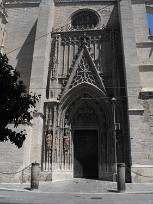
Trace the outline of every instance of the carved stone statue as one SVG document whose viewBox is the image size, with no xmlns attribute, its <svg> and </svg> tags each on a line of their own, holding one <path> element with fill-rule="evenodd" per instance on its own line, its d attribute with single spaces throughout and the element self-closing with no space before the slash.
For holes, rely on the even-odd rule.
<svg viewBox="0 0 153 204">
<path fill-rule="evenodd" d="M 69 149 L 69 135 L 65 135 L 63 139 L 63 143 L 64 151 L 68 151 Z"/>
<path fill-rule="evenodd" d="M 46 148 L 47 150 L 51 150 L 52 149 L 53 139 L 53 135 L 52 130 L 49 130 L 46 135 Z"/>
</svg>

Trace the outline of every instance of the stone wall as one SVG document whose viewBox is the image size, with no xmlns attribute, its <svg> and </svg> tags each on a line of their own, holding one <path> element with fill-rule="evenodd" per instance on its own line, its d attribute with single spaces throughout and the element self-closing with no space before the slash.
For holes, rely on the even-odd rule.
<svg viewBox="0 0 153 204">
<path fill-rule="evenodd" d="M 90 9 L 95 11 L 99 14 L 101 21 L 100 20 L 100 25 L 108 25 L 113 27 L 117 27 L 118 25 L 118 15 L 117 8 L 117 4 L 114 0 L 114 2 L 91 2 L 85 3 L 87 2 L 75 3 L 71 3 L 73 2 L 67 3 L 56 3 L 55 12 L 54 29 L 57 29 L 63 27 L 63 29 L 67 25 L 71 23 L 71 16 L 77 11 L 81 9 Z"/>
<path fill-rule="evenodd" d="M 37 20 L 39 7 L 39 4 L 35 4 L 31 6 L 30 4 L 20 4 L 20 7 L 16 4 L 7 4 L 5 10 L 7 14 L 7 18 L 8 22 L 5 28 L 6 30 L 6 36 L 4 49 L 4 53 L 6 53 L 9 59 L 9 63 L 16 69 L 20 71 L 21 77 L 27 87 L 27 91 L 29 90 L 29 86 L 31 74 L 31 70 L 33 58 L 33 53 L 35 41 L 35 36 L 37 24 Z M 0 182 L 21 182 L 21 172 L 17 174 L 11 174 L 21 170 L 30 164 L 30 144 L 31 126 L 26 125 L 19 125 L 19 127 L 14 130 L 18 132 L 25 129 L 27 134 L 26 139 L 22 148 L 18 149 L 15 145 L 8 142 L 4 143 L 0 141 L 0 158 L 1 162 L 0 169 Z M 13 124 L 9 127 L 13 129 Z M 5 172 L 7 174 L 1 174 Z"/>
<path fill-rule="evenodd" d="M 7 19 L 7 15 L 4 8 L 2 4 L 0 4 L 0 50 L 2 54 L 3 52 L 5 39 L 6 33 L 6 29 Z"/>
<path fill-rule="evenodd" d="M 8 22 L 6 26 L 6 37 L 4 51 L 7 55 L 9 59 L 9 63 L 16 69 L 19 70 L 22 79 L 27 87 L 27 90 L 29 90 L 29 86 L 30 82 L 31 72 L 33 57 L 33 53 L 35 41 L 35 36 L 37 24 L 37 20 L 39 8 L 39 4 L 35 4 L 37 5 L 31 7 L 30 4 L 20 4 L 20 7 L 16 4 L 10 4 L 12 5 L 7 4 L 6 7 L 6 12 L 8 16 Z"/>
<path fill-rule="evenodd" d="M 149 98 L 150 93 L 148 91 L 152 92 L 152 67 L 153 63 L 152 48 L 152 42 L 149 37 L 149 33 L 146 12 L 146 6 L 144 0 L 136 1 L 138 0 L 131 0 L 132 4 L 129 6 L 130 2 L 122 1 L 120 5 L 121 13 L 122 24 L 123 46 L 125 61 L 127 83 L 127 87 L 129 105 L 129 122 L 130 130 L 131 152 L 132 178 L 132 182 L 151 182 L 153 173 L 152 166 L 153 162 L 151 156 L 153 152 L 153 147 L 151 129 L 151 124 L 152 122 L 150 117 L 151 113 L 151 101 Z M 132 15 L 128 14 L 132 11 Z M 122 21 L 126 20 L 126 24 Z M 125 26 L 125 34 L 124 31 L 124 24 Z M 145 97 L 142 97 L 144 93 Z M 124 13 L 121 12 L 124 11 Z M 143 94 L 140 93 L 143 92 Z"/>
<path fill-rule="evenodd" d="M 22 173 L 21 170 L 25 168 L 25 167 L 29 165 L 29 161 L 25 161 L 28 160 L 28 154 L 26 154 L 26 160 L 24 157 L 25 151 L 28 151 L 27 147 L 30 146 L 29 141 L 28 143 L 30 135 L 28 129 L 27 124 L 22 124 L 24 125 L 19 125 L 18 128 L 14 128 L 14 126 L 10 124 L 10 128 L 18 132 L 23 131 L 24 129 L 28 130 L 25 132 L 27 133 L 26 138 L 27 138 L 25 143 L 24 143 L 23 147 L 19 149 L 15 144 L 12 144 L 8 141 L 4 142 L 0 142 L 0 159 L 1 163 L 0 168 L 0 181 L 1 183 L 8 182 L 21 182 Z M 23 163 L 23 159 L 25 159 L 24 161 Z M 18 172 L 20 173 L 15 173 Z"/>
<path fill-rule="evenodd" d="M 139 67 L 140 77 L 142 89 L 147 91 L 148 90 L 153 90 L 153 84 L 152 80 L 153 74 L 153 56 L 152 52 L 153 48 L 153 42 L 149 35 L 149 31 L 147 19 L 147 12 L 146 5 L 144 0 L 140 1 L 132 1 L 133 18 L 134 22 L 135 30 L 135 35 L 137 48 L 137 52 Z"/>
</svg>

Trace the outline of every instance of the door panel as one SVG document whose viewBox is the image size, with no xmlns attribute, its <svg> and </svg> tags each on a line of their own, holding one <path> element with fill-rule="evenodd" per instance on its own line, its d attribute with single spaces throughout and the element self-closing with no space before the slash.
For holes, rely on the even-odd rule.
<svg viewBox="0 0 153 204">
<path fill-rule="evenodd" d="M 77 178 L 98 178 L 98 135 L 96 130 L 76 130 L 74 134 L 74 177 Z"/>
</svg>

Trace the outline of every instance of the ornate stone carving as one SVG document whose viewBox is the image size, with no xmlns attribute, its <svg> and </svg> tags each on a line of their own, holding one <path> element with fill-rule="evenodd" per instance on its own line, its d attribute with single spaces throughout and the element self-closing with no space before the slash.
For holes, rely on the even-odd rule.
<svg viewBox="0 0 153 204">
<path fill-rule="evenodd" d="M 71 67 L 69 70 L 70 73 L 69 74 L 70 76 L 68 80 L 66 79 L 64 80 L 66 80 L 63 84 L 59 98 L 63 95 L 66 94 L 67 91 L 75 86 L 79 85 L 81 83 L 89 83 L 101 89 L 105 92 L 105 89 L 102 81 L 101 76 L 98 71 L 94 62 L 90 54 L 87 46 L 86 45 L 86 41 L 84 42 L 83 40 L 82 49 L 75 55 L 76 59 L 74 65 L 73 63 Z"/>
<path fill-rule="evenodd" d="M 64 135 L 63 140 L 63 147 L 65 152 L 67 152 L 68 151 L 70 146 L 70 142 L 69 135 Z"/>
<path fill-rule="evenodd" d="M 46 134 L 46 150 L 51 150 L 53 145 L 53 131 L 52 130 L 48 130 Z"/>
<path fill-rule="evenodd" d="M 95 85 L 97 84 L 92 72 L 91 73 L 90 66 L 87 61 L 85 57 L 83 56 L 81 60 L 79 65 L 72 82 L 70 86 L 70 88 L 71 88 L 83 82 L 87 82 Z"/>
<path fill-rule="evenodd" d="M 93 108 L 91 108 L 87 102 L 84 102 L 81 108 L 77 110 L 77 114 L 74 119 L 73 122 L 74 126 L 76 124 L 84 125 L 97 123 L 98 119 Z"/>
</svg>

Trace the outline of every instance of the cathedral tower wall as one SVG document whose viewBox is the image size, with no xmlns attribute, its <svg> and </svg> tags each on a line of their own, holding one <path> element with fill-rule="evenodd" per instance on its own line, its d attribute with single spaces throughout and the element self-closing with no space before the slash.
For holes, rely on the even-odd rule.
<svg viewBox="0 0 153 204">
<path fill-rule="evenodd" d="M 69 179 L 78 176 L 92 176 L 87 166 L 95 173 L 96 178 L 106 180 L 116 180 L 116 162 L 126 162 L 126 180 L 134 182 L 147 182 L 152 181 L 153 171 L 153 142 L 152 138 L 153 130 L 153 84 L 152 80 L 153 74 L 153 45 L 152 38 L 149 34 L 146 15 L 146 0 L 124 0 L 120 1 L 112 0 L 83 1 L 59 0 L 43 0 L 39 2 L 27 3 L 23 2 L 5 3 L 5 9 L 7 14 L 6 37 L 4 48 L 12 66 L 20 71 L 22 79 L 27 87 L 28 91 L 41 95 L 41 99 L 37 105 L 37 112 L 33 114 L 33 120 L 29 126 L 25 123 L 19 126 L 18 130 L 27 129 L 27 137 L 22 149 L 18 149 L 9 143 L 0 143 L 1 161 L 0 172 L 19 171 L 33 162 L 40 162 L 42 179 L 57 180 Z M 29 179 L 30 168 L 28 168 L 25 175 L 20 174 L 3 176 L 3 181 L 11 182 Z M 96 170 L 94 170 L 88 158 L 91 152 L 95 162 Z M 85 23 L 88 17 L 93 21 L 93 25 Z M 87 153 L 79 149 L 85 147 L 88 154 L 84 159 L 83 155 Z M 79 157 L 83 159 L 83 168 L 78 161 Z M 82 20 L 82 26 L 77 19 Z M 118 99 L 113 103 L 114 98 Z M 88 161 L 86 167 L 85 160 Z"/>
<path fill-rule="evenodd" d="M 152 109 L 151 100 L 152 96 L 149 96 L 149 89 L 152 90 L 152 55 L 150 52 L 152 48 L 152 42 L 149 38 L 149 32 L 147 22 L 147 17 L 145 1 L 141 0 L 141 1 L 134 0 L 130 2 L 131 1 L 122 0 L 119 4 L 122 34 L 125 69 L 126 73 L 127 87 L 129 123 L 130 138 L 131 144 L 131 156 L 132 182 L 143 182 L 152 181 L 153 170 L 152 161 L 152 150 L 153 148 L 151 126 L 151 114 L 152 116 L 151 109 Z"/>
<path fill-rule="evenodd" d="M 32 68 L 30 86 L 30 91 L 34 92 L 37 94 L 41 94 L 41 97 L 39 103 L 37 103 L 37 113 L 34 114 L 33 122 L 33 126 L 31 138 L 30 160 L 31 162 L 35 162 L 35 161 L 41 164 L 42 148 L 42 137 L 43 133 L 44 117 L 44 102 L 46 99 L 46 92 L 47 80 L 48 68 L 50 59 L 51 39 L 51 34 L 53 25 L 54 17 L 54 2 L 50 0 L 42 0 L 39 9 L 38 19 L 37 26 L 36 35 L 36 39 L 39 38 L 35 42 Z"/>
<path fill-rule="evenodd" d="M 5 7 L 6 12 L 8 16 L 8 22 L 6 28 L 6 37 L 4 49 L 4 53 L 6 53 L 9 59 L 9 63 L 16 69 L 19 70 L 22 79 L 27 87 L 27 91 L 29 90 L 30 82 L 31 72 L 33 57 L 34 46 L 35 42 L 38 13 L 39 9 L 39 5 L 38 3 L 32 4 L 28 4 L 24 3 L 20 4 L 15 3 L 9 4 L 8 2 Z"/>
<path fill-rule="evenodd" d="M 35 37 L 39 7 L 39 3 L 28 3 L 19 4 L 16 2 L 6 3 L 4 6 L 7 19 L 7 23 L 5 27 L 5 42 L 3 42 L 3 47 L 2 53 L 6 53 L 9 59 L 9 64 L 19 71 L 21 75 L 21 79 L 27 87 L 27 91 L 29 91 L 31 72 L 33 58 L 33 54 L 35 41 Z M 1 160 L 0 171 L 1 172 L 0 177 L 1 182 L 22 182 L 22 180 L 29 179 L 28 175 L 30 172 L 28 167 L 26 174 L 22 176 L 22 169 L 26 167 L 30 164 L 29 153 L 30 142 L 31 128 L 32 128 L 30 123 L 29 126 L 25 123 L 14 129 L 15 131 L 19 132 L 25 129 L 27 134 L 25 142 L 20 150 L 14 145 L 9 142 L 4 143 L 0 142 L 0 149 L 1 153 L 0 160 Z M 9 125 L 13 129 L 13 125 Z M 15 174 L 14 173 L 19 171 L 19 173 Z"/>
</svg>

